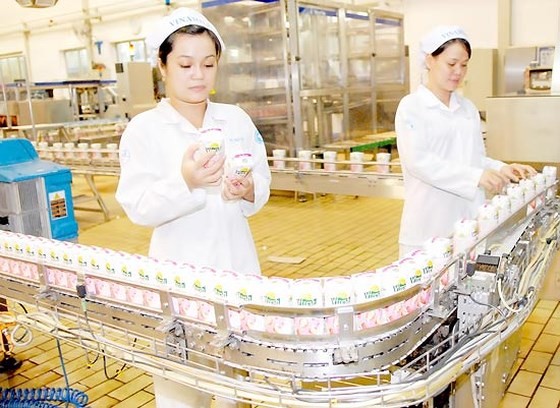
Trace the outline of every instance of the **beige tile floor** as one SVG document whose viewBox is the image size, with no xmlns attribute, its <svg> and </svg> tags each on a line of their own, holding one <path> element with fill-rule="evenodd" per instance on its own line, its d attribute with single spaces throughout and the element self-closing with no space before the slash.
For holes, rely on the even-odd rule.
<svg viewBox="0 0 560 408">
<path fill-rule="evenodd" d="M 397 235 L 402 202 L 397 200 L 330 195 L 311 197 L 305 202 L 295 201 L 293 194 L 274 194 L 265 208 L 250 220 L 264 275 L 290 277 L 305 277 L 342 275 L 386 265 L 398 257 Z M 522 344 L 513 379 L 500 408 L 551 408 L 560 406 L 560 308 L 555 300 L 541 300 L 522 330 Z M 119 362 L 98 360 L 89 365 L 85 351 L 62 343 L 63 355 L 71 386 L 87 392 L 91 408 L 130 408 L 155 406 L 152 383 L 149 375 L 135 368 L 123 367 Z M 79 241 L 84 244 L 101 246 L 142 254 L 147 252 L 150 230 L 131 224 L 114 200 L 115 177 L 97 177 L 97 184 L 111 212 L 111 221 L 104 223 L 102 213 L 77 211 L 76 215 L 80 228 Z M 0 374 L 0 387 L 64 387 L 64 382 L 55 340 L 39 333 L 31 345 L 17 350 L 17 357 L 23 360 L 23 366 L 12 374 Z M 90 193 L 83 181 L 77 176 L 72 187 L 75 194 Z M 300 264 L 286 263 L 297 257 L 304 258 Z"/>
</svg>

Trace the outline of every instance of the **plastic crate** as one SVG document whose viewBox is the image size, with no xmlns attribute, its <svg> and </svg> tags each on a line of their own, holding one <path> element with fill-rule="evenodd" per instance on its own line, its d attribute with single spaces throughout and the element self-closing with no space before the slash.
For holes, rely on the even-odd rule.
<svg viewBox="0 0 560 408">
<path fill-rule="evenodd" d="M 49 215 L 46 209 L 31 211 L 19 214 L 0 213 L 0 230 L 2 230 L 36 236 L 47 237 L 47 238 L 51 237 Z"/>
<path fill-rule="evenodd" d="M 19 214 L 24 212 L 37 210 L 46 208 L 46 198 L 43 180 L 41 178 L 33 179 L 10 183 L 6 183 L 0 182 L 0 212 L 14 214 Z"/>
</svg>

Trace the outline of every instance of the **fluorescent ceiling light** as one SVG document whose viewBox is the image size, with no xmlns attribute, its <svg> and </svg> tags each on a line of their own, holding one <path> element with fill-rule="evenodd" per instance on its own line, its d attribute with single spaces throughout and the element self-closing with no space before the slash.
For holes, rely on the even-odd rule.
<svg viewBox="0 0 560 408">
<path fill-rule="evenodd" d="M 16 0 L 16 1 L 20 6 L 25 7 L 29 7 L 42 8 L 54 6 L 58 1 L 59 0 Z"/>
</svg>

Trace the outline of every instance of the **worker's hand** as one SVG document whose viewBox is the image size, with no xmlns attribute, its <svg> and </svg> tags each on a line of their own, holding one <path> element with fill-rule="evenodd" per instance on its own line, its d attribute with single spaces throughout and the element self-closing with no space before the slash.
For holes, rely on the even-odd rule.
<svg viewBox="0 0 560 408">
<path fill-rule="evenodd" d="M 201 144 L 190 144 L 187 148 L 183 156 L 181 171 L 183 178 L 190 190 L 210 186 L 219 186 L 221 182 L 224 171 L 225 155 L 218 155 L 214 152 L 200 152 Z"/>
<path fill-rule="evenodd" d="M 532 166 L 515 163 L 509 164 L 504 166 L 500 169 L 500 173 L 506 176 L 511 181 L 515 182 L 519 182 L 520 179 L 524 179 L 528 177 L 533 176 L 537 174 L 537 172 Z"/>
<path fill-rule="evenodd" d="M 247 201 L 254 202 L 254 185 L 253 178 L 251 172 L 245 176 L 240 178 L 238 177 L 225 177 L 223 184 L 222 195 L 225 200 L 243 199 Z"/>
<path fill-rule="evenodd" d="M 496 170 L 490 169 L 485 169 L 482 174 L 480 178 L 478 186 L 483 188 L 487 191 L 492 194 L 499 194 L 507 184 L 509 181 L 508 177 Z"/>
</svg>

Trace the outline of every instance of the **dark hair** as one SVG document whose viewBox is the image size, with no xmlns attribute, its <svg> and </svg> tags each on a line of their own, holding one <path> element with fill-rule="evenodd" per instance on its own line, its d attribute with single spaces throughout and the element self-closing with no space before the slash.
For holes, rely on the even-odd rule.
<svg viewBox="0 0 560 408">
<path fill-rule="evenodd" d="M 200 35 L 206 32 L 208 33 L 215 44 L 216 53 L 218 60 L 221 54 L 221 46 L 220 42 L 215 34 L 210 30 L 204 27 L 196 25 L 189 25 L 180 28 L 175 31 L 166 38 L 160 46 L 159 49 L 158 55 L 163 65 L 166 65 L 167 61 L 167 57 L 172 51 L 174 42 L 176 37 L 181 34 Z"/>
<path fill-rule="evenodd" d="M 469 59 L 471 58 L 472 50 L 470 44 L 467 40 L 460 38 L 457 38 L 449 40 L 448 41 L 444 43 L 432 53 L 430 54 L 434 57 L 438 56 L 439 55 L 448 47 L 454 43 L 461 43 L 464 47 L 468 54 Z"/>
</svg>

